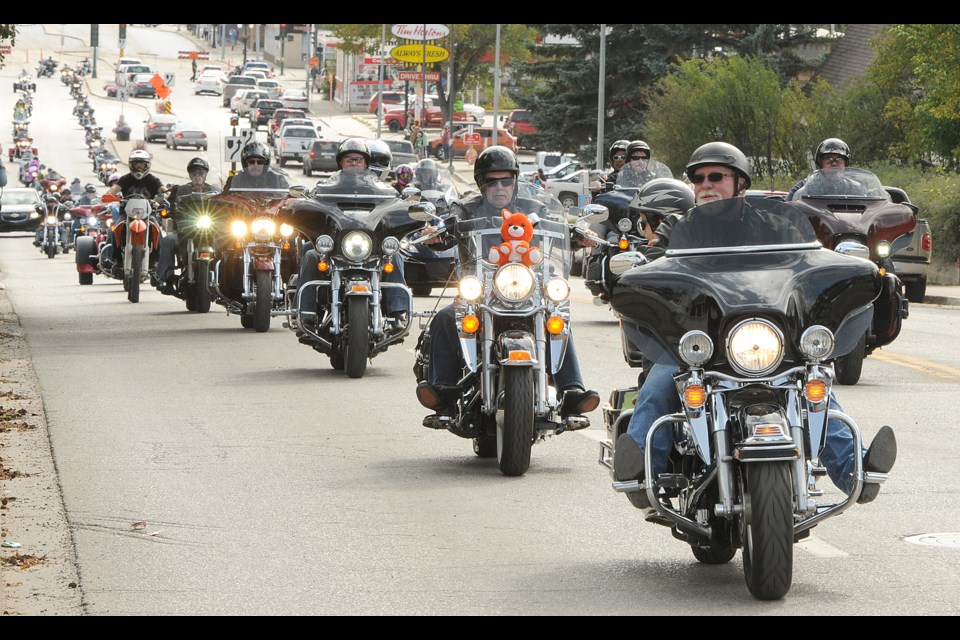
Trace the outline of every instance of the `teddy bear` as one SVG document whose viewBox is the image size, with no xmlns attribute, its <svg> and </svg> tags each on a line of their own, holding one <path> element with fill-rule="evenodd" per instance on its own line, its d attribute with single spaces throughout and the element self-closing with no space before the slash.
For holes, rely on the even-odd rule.
<svg viewBox="0 0 960 640">
<path fill-rule="evenodd" d="M 523 213 L 514 213 L 505 208 L 501 212 L 503 219 L 501 226 L 501 235 L 504 242 L 498 246 L 491 248 L 488 259 L 489 262 L 499 265 L 511 262 L 521 262 L 528 266 L 537 265 L 542 259 L 542 253 L 537 247 L 531 247 L 529 242 L 533 237 L 533 225 L 529 218 Z"/>
</svg>

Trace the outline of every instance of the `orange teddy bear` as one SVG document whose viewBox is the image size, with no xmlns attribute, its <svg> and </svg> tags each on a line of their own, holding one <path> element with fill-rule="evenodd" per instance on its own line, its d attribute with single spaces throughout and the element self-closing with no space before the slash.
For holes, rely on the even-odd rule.
<svg viewBox="0 0 960 640">
<path fill-rule="evenodd" d="M 533 225 L 529 218 L 523 213 L 512 213 L 506 208 L 502 209 L 503 222 L 501 226 L 501 235 L 504 241 L 501 245 L 491 248 L 488 258 L 489 262 L 499 265 L 509 262 L 521 262 L 528 266 L 538 264 L 542 259 L 542 253 L 538 248 L 530 246 L 529 242 L 533 237 Z"/>
</svg>

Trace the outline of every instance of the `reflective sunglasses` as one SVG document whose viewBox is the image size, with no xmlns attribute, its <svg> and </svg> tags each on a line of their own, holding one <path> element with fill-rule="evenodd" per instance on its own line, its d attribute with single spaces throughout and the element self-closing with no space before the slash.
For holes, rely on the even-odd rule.
<svg viewBox="0 0 960 640">
<path fill-rule="evenodd" d="M 484 181 L 484 187 L 490 187 L 494 186 L 504 188 L 509 188 L 514 186 L 516 182 L 516 179 L 512 177 L 505 177 L 501 178 L 494 178 L 488 179 Z"/>
<path fill-rule="evenodd" d="M 247 165 L 266 165 L 266 161 L 262 159 L 256 158 L 251 158 L 247 160 Z"/>
<path fill-rule="evenodd" d="M 612 160 L 625 160 L 626 156 L 623 154 L 618 154 L 620 155 L 616 155 L 612 156 Z"/>
<path fill-rule="evenodd" d="M 700 184 L 707 180 L 708 180 L 712 183 L 718 183 L 723 181 L 724 177 L 736 175 L 732 173 L 712 172 L 706 175 L 702 174 L 695 174 L 690 177 L 691 182 L 695 184 Z"/>
</svg>

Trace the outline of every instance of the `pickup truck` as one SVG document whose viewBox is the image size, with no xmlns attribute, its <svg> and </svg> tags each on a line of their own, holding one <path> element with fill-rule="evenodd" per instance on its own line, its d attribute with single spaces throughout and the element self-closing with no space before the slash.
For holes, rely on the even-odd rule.
<svg viewBox="0 0 960 640">
<path fill-rule="evenodd" d="M 894 266 L 894 271 L 903 283 L 907 299 L 912 303 L 920 303 L 924 302 L 928 273 L 930 269 L 932 253 L 932 237 L 929 224 L 926 219 L 918 217 L 915 228 L 895 241 L 892 248 L 894 252 L 892 259 Z M 905 191 L 894 187 L 885 187 L 893 202 L 910 204 L 910 200 Z"/>
<path fill-rule="evenodd" d="M 585 169 L 580 169 L 561 177 L 552 179 L 549 173 L 543 187 L 559 200 L 564 209 L 590 204 L 592 193 L 597 187 L 598 177 L 597 172 Z"/>
<path fill-rule="evenodd" d="M 312 126 L 300 125 L 291 125 L 284 128 L 281 134 L 276 139 L 275 155 L 280 167 L 284 167 L 287 160 L 301 161 L 305 153 L 309 153 L 315 140 L 319 138 L 316 128 Z"/>
</svg>

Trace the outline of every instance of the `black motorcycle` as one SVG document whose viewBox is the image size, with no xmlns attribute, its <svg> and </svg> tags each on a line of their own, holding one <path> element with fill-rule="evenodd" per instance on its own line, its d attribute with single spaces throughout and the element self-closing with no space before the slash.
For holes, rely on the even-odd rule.
<svg viewBox="0 0 960 640">
<path fill-rule="evenodd" d="M 223 227 L 222 220 L 214 213 L 215 208 L 207 205 L 211 198 L 220 192 L 214 191 L 206 193 L 192 193 L 178 196 L 171 211 L 172 224 L 178 235 L 178 241 L 180 248 L 176 257 L 179 271 L 176 286 L 172 294 L 184 301 L 188 310 L 206 314 L 211 308 L 211 265 L 215 256 L 216 230 Z"/>
<path fill-rule="evenodd" d="M 677 367 L 674 377 L 680 411 L 655 419 L 645 439 L 645 480 L 613 481 L 617 492 L 645 492 L 647 521 L 672 528 L 675 537 L 690 545 L 695 558 L 706 565 L 728 563 L 741 548 L 748 590 L 759 599 L 781 599 L 792 585 L 793 543 L 808 536 L 814 526 L 854 505 L 865 483 L 882 483 L 888 475 L 864 472 L 860 455 L 855 455 L 852 491 L 833 501 L 814 499 L 825 494 L 815 483 L 827 473 L 819 459 L 825 444 L 828 418 L 839 420 L 852 436 L 855 451 L 861 451 L 861 432 L 852 418 L 828 407 L 834 375 L 831 359 L 852 351 L 885 302 L 884 278 L 874 263 L 823 248 L 803 214 L 781 202 L 758 200 L 754 208 L 776 218 L 752 216 L 747 231 L 725 241 L 724 225 L 741 214 L 743 199 L 736 198 L 694 207 L 685 217 L 686 233 L 677 224 L 665 256 L 648 263 L 640 253 L 625 253 L 610 259 L 616 279 L 609 302 L 621 321 L 624 341 L 655 363 Z M 617 389 L 603 411 L 609 440 L 602 444 L 600 462 L 613 473 L 614 445 L 631 420 L 637 387 Z M 665 429 L 673 435 L 666 473 L 654 475 L 653 443 L 657 433 Z"/>
<path fill-rule="evenodd" d="M 412 293 L 404 284 L 384 282 L 384 275 L 396 269 L 394 258 L 401 250 L 401 239 L 423 225 L 407 214 L 411 201 L 400 200 L 396 191 L 379 180 L 370 172 L 357 173 L 340 171 L 313 191 L 310 198 L 291 202 L 285 212 L 291 224 L 313 242 L 315 248 L 321 255 L 321 268 L 315 279 L 302 283 L 295 279 L 287 290 L 286 307 L 291 319 L 286 326 L 299 334 L 300 341 L 329 356 L 332 367 L 345 371 L 350 378 L 359 378 L 365 374 L 368 361 L 392 345 L 401 343 L 410 330 L 410 316 L 393 323 L 381 313 L 381 301 L 385 288 L 401 289 L 408 298 L 408 308 L 412 308 Z M 304 295 L 316 296 L 316 312 L 300 311 Z"/>
</svg>

